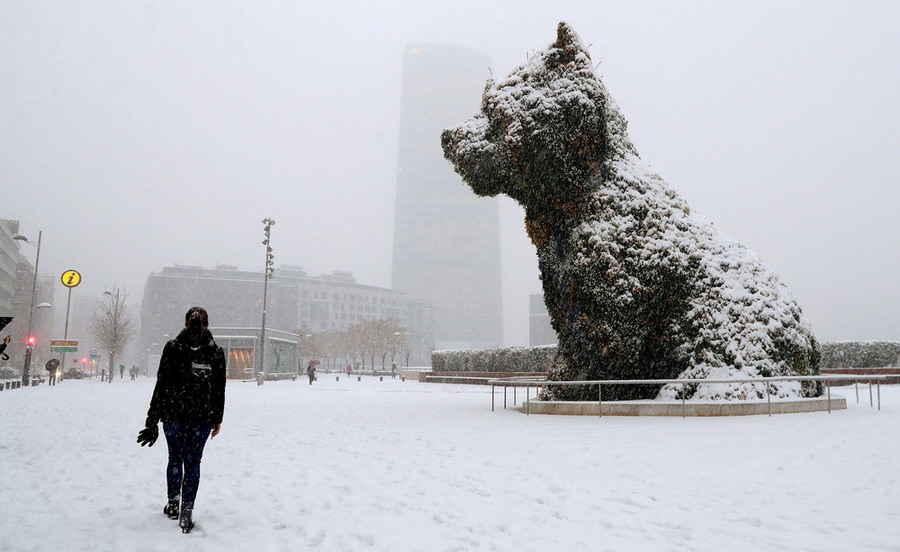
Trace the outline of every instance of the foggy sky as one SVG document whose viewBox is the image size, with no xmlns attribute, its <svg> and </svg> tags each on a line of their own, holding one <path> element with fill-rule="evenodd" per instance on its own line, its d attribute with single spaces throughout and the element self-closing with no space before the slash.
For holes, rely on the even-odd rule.
<svg viewBox="0 0 900 552">
<path fill-rule="evenodd" d="M 0 9 L 0 217 L 21 220 L 20 232 L 33 240 L 42 229 L 41 274 L 78 269 L 84 278 L 74 294 L 96 294 L 117 285 L 139 301 L 147 275 L 175 263 L 211 267 L 221 263 L 261 272 L 265 258 L 261 218 L 272 216 L 275 262 L 303 266 L 312 274 L 351 269 L 360 283 L 389 287 L 403 45 L 413 42 L 445 43 L 481 49 L 495 60 L 483 77 L 501 77 L 554 40 L 557 22 L 569 21 L 587 45 L 600 75 L 629 121 L 631 137 L 642 157 L 703 216 L 759 254 L 793 291 L 821 340 L 900 340 L 900 262 L 897 217 L 900 178 L 900 44 L 900 2 L 603 2 L 459 0 L 448 2 L 41 2 L 1 0 Z M 527 295 L 540 289 L 534 250 L 524 233 L 521 210 L 506 198 L 502 203 L 505 336 L 509 345 L 527 344 Z M 64 309 L 64 289 L 59 285 L 55 303 Z M 34 249 L 24 245 L 22 252 L 33 260 Z"/>
</svg>

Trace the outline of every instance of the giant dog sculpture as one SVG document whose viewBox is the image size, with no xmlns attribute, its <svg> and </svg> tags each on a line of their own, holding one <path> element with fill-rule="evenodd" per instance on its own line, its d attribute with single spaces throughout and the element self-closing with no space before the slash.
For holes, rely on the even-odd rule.
<svg viewBox="0 0 900 552">
<path fill-rule="evenodd" d="M 537 251 L 545 301 L 559 339 L 558 354 L 547 372 L 551 380 L 700 378 L 710 380 L 818 374 L 819 347 L 794 298 L 753 252 L 721 234 L 712 224 L 694 214 L 674 190 L 643 163 L 627 134 L 627 122 L 596 75 L 589 54 L 568 24 L 559 23 L 557 41 L 501 81 L 486 83 L 479 114 L 442 134 L 443 153 L 476 194 L 488 197 L 504 192 L 524 207 L 526 229 Z M 821 383 L 795 382 L 761 383 L 615 386 L 603 387 L 603 399 L 676 398 L 741 400 L 761 398 L 768 392 L 785 397 L 821 395 Z M 597 399 L 596 386 L 548 387 L 544 397 L 551 399 Z"/>
</svg>

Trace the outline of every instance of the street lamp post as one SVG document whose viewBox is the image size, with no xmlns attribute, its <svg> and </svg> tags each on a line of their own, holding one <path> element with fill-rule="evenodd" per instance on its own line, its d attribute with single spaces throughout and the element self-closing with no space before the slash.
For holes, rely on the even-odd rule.
<svg viewBox="0 0 900 552">
<path fill-rule="evenodd" d="M 409 333 L 405 331 L 401 333 L 399 331 L 394 333 L 396 344 L 399 349 L 400 354 L 406 358 L 406 367 L 409 368 Z"/>
<path fill-rule="evenodd" d="M 405 358 L 407 369 L 409 366 L 409 360 L 411 348 L 410 345 L 410 336 L 409 332 L 404 331 L 403 334 L 403 340 L 402 342 L 403 346 L 403 350 L 402 352 Z"/>
<path fill-rule="evenodd" d="M 400 340 L 402 334 L 398 331 L 399 332 L 394 332 L 393 337 L 394 335 L 394 340 L 392 346 L 391 357 L 392 365 L 395 361 L 396 354 L 400 348 Z"/>
<path fill-rule="evenodd" d="M 36 282 L 38 273 L 40 252 L 42 235 L 42 231 L 39 231 L 38 239 L 36 243 L 28 240 L 25 236 L 19 235 L 14 236 L 13 239 L 25 242 L 37 248 L 34 270 L 32 292 L 29 315 L 28 331 L 26 336 L 27 342 L 23 372 L 22 377 L 22 386 L 28 386 L 30 382 L 30 367 L 34 343 L 31 335 L 32 329 L 33 315 L 35 308 L 35 303 Z"/>
<path fill-rule="evenodd" d="M 273 250 L 270 244 L 270 236 L 271 226 L 275 225 L 275 220 L 267 217 L 261 221 L 264 225 L 265 238 L 261 243 L 266 246 L 266 256 L 264 278 L 264 289 L 262 311 L 261 336 L 260 343 L 260 362 L 257 374 L 257 384 L 262 385 L 268 374 L 265 363 L 265 341 L 266 321 L 267 299 L 267 287 L 268 281 L 274 271 L 274 260 Z"/>
<path fill-rule="evenodd" d="M 107 372 L 108 380 L 107 380 L 110 384 L 113 380 L 112 374 L 113 372 L 113 367 L 112 365 L 113 357 L 112 353 L 110 356 L 108 374 Z M 112 292 L 108 291 L 104 291 L 103 295 L 109 297 L 111 302 L 112 296 Z M 101 379 L 101 382 L 105 381 Z"/>
<path fill-rule="evenodd" d="M 68 341 L 68 335 L 69 319 L 71 304 L 72 288 L 76 286 L 80 283 L 80 274 L 76 271 L 70 270 L 62 275 L 61 280 L 64 285 L 68 290 L 67 306 L 63 339 Z M 65 365 L 66 353 L 64 350 L 61 355 L 62 372 L 60 375 L 60 380 L 65 374 Z"/>
</svg>

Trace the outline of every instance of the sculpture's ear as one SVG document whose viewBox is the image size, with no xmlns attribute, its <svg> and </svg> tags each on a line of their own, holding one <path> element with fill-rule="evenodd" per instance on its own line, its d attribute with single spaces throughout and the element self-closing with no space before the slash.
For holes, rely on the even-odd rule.
<svg viewBox="0 0 900 552">
<path fill-rule="evenodd" d="M 554 45 L 555 47 L 564 48 L 580 42 L 577 35 L 569 24 L 563 21 L 558 24 L 557 33 L 557 40 Z"/>
<path fill-rule="evenodd" d="M 560 22 L 557 29 L 557 40 L 551 45 L 552 53 L 548 60 L 551 67 L 554 67 L 574 62 L 579 54 L 583 54 L 588 61 L 591 57 L 583 46 L 579 37 L 568 23 L 564 22 Z"/>
</svg>

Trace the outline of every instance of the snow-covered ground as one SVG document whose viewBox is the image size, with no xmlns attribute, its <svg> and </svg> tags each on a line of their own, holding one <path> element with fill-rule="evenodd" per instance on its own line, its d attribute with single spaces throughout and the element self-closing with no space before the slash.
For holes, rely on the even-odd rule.
<svg viewBox="0 0 900 552">
<path fill-rule="evenodd" d="M 163 437 L 151 450 L 135 444 L 154 383 L 147 378 L 104 384 L 83 379 L 0 393 L 0 551 L 283 551 L 304 550 L 471 551 L 587 550 L 820 551 L 900 550 L 900 387 L 882 386 L 882 411 L 870 407 L 864 387 L 857 405 L 852 387 L 839 392 L 848 398 L 848 410 L 824 413 L 703 419 L 527 416 L 511 410 L 491 412 L 489 388 L 366 378 L 361 382 L 323 373 L 318 382 L 228 383 L 223 432 L 207 446 L 195 516 L 197 530 L 185 536 L 163 513 L 166 449 Z"/>
</svg>

